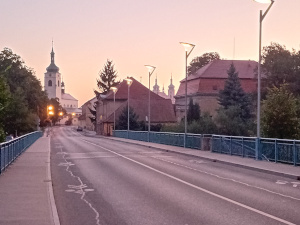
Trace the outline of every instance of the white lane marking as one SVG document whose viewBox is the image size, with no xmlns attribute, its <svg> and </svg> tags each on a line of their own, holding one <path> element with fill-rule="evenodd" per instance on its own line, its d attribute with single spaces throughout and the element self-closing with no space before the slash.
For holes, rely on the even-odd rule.
<svg viewBox="0 0 300 225">
<path fill-rule="evenodd" d="M 280 218 L 264 212 L 246 205 L 233 200 L 223 196 L 210 191 L 185 181 L 181 179 L 161 171 L 156 169 L 152 167 L 132 159 L 122 155 L 118 153 L 94 143 L 81 139 L 83 141 L 92 145 L 99 147 L 103 149 L 119 156 L 130 161 L 149 169 L 160 174 L 175 180 L 186 185 L 194 188 L 201 191 L 221 199 L 249 210 L 272 219 L 288 225 L 297 225 L 295 224 Z"/>
<path fill-rule="evenodd" d="M 95 212 L 96 216 L 95 218 L 96 222 L 97 225 L 100 225 L 100 221 L 99 219 L 100 215 L 98 211 L 94 208 L 90 202 L 85 199 L 86 192 L 94 191 L 94 189 L 87 189 L 87 185 L 83 183 L 80 177 L 79 176 L 75 176 L 71 170 L 69 168 L 74 165 L 74 164 L 68 161 L 67 160 L 65 157 L 67 155 L 66 153 L 62 151 L 62 147 L 60 150 L 62 157 L 63 158 L 65 162 L 59 164 L 59 166 L 64 166 L 66 167 L 66 171 L 70 173 L 70 175 L 79 181 L 80 185 L 68 185 L 68 189 L 69 188 L 71 189 L 65 190 L 67 192 L 80 194 L 81 195 L 80 199 L 83 201 Z"/>
<path fill-rule="evenodd" d="M 212 176 L 213 176 L 220 179 L 234 182 L 240 184 L 250 187 L 265 191 L 273 194 L 280 195 L 278 196 L 289 198 L 293 200 L 300 201 L 300 199 L 298 198 L 286 195 L 276 192 L 260 187 L 239 181 L 238 181 L 234 179 L 224 177 L 211 173 L 202 170 L 196 169 L 191 167 L 176 163 L 163 159 L 158 158 L 156 157 L 152 157 L 154 158 L 171 164 L 195 171 Z M 285 181 L 281 181 L 279 182 L 283 182 Z M 285 183 L 280 183 L 283 184 Z"/>
</svg>

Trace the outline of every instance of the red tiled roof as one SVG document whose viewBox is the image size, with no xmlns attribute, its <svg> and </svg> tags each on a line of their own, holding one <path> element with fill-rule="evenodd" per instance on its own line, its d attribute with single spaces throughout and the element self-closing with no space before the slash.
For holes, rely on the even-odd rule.
<svg viewBox="0 0 300 225">
<path fill-rule="evenodd" d="M 232 63 L 233 63 L 238 73 L 239 78 L 243 80 L 243 79 L 250 80 L 256 79 L 256 75 L 254 70 L 256 69 L 258 63 L 254 61 L 246 60 L 215 60 L 196 71 L 195 73 L 188 76 L 187 87 L 187 95 L 191 95 L 193 94 L 205 92 L 201 87 L 201 83 L 203 87 L 204 79 L 211 79 L 211 85 L 217 84 L 221 80 L 225 81 L 228 77 L 227 71 Z M 175 97 L 184 96 L 185 94 L 185 79 L 180 81 L 179 88 Z M 202 78 L 202 83 L 200 82 Z"/>
<path fill-rule="evenodd" d="M 144 100 L 148 99 L 149 93 L 149 89 L 139 82 L 133 78 L 131 77 L 130 79 L 134 80 L 133 81 L 130 87 L 130 100 L 133 99 L 138 99 L 136 100 L 144 99 Z M 128 86 L 125 80 L 123 80 L 117 87 L 118 89 L 115 96 L 116 100 L 127 100 L 128 96 Z M 163 98 L 151 91 L 150 93 L 151 101 L 154 100 L 158 100 L 165 99 Z M 104 98 L 109 100 L 113 100 L 114 99 L 114 95 L 112 91 L 109 91 L 105 97 Z"/>
<path fill-rule="evenodd" d="M 195 73 L 188 76 L 188 80 L 191 80 L 199 78 L 222 78 L 227 79 L 228 77 L 227 70 L 231 67 L 229 66 L 233 63 L 236 69 L 236 70 L 239 74 L 239 78 L 242 79 L 255 79 L 256 77 L 254 71 L 257 67 L 258 63 L 254 61 L 248 60 L 215 60 L 196 71 Z M 181 82 L 185 82 L 184 78 Z"/>
<path fill-rule="evenodd" d="M 151 123 L 173 123 L 177 122 L 175 115 L 174 109 L 172 103 L 170 99 L 162 99 L 164 98 L 157 100 L 151 100 L 150 111 L 150 115 Z M 133 108 L 135 113 L 138 115 L 138 121 L 145 121 L 146 116 L 148 116 L 148 101 L 133 99 L 130 98 L 129 106 Z M 125 101 L 116 111 L 116 121 L 117 121 L 122 112 L 122 111 L 126 106 L 127 108 L 127 101 Z M 103 122 L 113 123 L 114 121 L 114 117 L 113 113 Z"/>
</svg>

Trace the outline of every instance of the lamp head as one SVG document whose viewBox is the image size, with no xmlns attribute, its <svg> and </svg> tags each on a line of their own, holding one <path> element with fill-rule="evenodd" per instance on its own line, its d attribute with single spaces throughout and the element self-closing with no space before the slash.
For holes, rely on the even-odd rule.
<svg viewBox="0 0 300 225">
<path fill-rule="evenodd" d="M 115 87 L 111 87 L 110 89 L 115 93 L 116 93 L 118 89 Z"/>
<path fill-rule="evenodd" d="M 53 111 L 49 111 L 49 115 L 54 115 L 54 112 Z"/>
<path fill-rule="evenodd" d="M 273 0 L 254 0 L 255 2 L 262 3 L 269 3 L 269 4 L 275 1 Z"/>
<path fill-rule="evenodd" d="M 181 46 L 182 44 L 183 46 L 184 47 L 186 52 L 188 52 L 192 50 L 195 46 L 194 44 L 187 43 L 183 42 L 180 42 Z"/>
<path fill-rule="evenodd" d="M 49 105 L 51 106 L 48 106 L 48 110 L 53 110 L 53 106 Z"/>
<path fill-rule="evenodd" d="M 147 68 L 150 75 L 151 76 L 154 71 L 156 68 L 156 67 L 149 65 L 145 65 L 146 69 Z"/>
<path fill-rule="evenodd" d="M 61 112 L 60 111 L 59 116 L 63 116 L 63 112 Z"/>
<path fill-rule="evenodd" d="M 123 80 L 127 80 L 126 81 L 129 87 L 131 85 L 133 81 L 132 82 L 132 78 L 131 80 L 128 76 L 126 79 Z"/>
<path fill-rule="evenodd" d="M 75 116 L 75 113 L 73 111 L 72 116 Z"/>
</svg>

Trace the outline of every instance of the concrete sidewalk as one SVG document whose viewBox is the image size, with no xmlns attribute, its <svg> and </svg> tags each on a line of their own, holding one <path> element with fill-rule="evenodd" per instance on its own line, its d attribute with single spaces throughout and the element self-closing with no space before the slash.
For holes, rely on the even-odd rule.
<svg viewBox="0 0 300 225">
<path fill-rule="evenodd" d="M 300 167 L 296 167 L 292 165 L 288 165 L 279 163 L 275 163 L 266 161 L 258 161 L 253 159 L 227 155 L 225 154 L 213 153 L 209 151 L 204 151 L 186 148 L 168 145 L 159 144 L 133 140 L 121 138 L 111 137 L 107 137 L 96 135 L 97 137 L 101 137 L 117 141 L 139 145 L 146 146 L 160 150 L 179 153 L 180 154 L 188 155 L 210 160 L 235 166 L 249 169 L 267 173 L 277 175 L 284 177 L 293 179 L 300 180 Z"/>
<path fill-rule="evenodd" d="M 0 225 L 59 225 L 59 221 L 53 195 L 52 185 L 50 171 L 50 137 L 41 137 L 32 145 L 11 165 L 7 169 L 0 177 Z"/>
</svg>

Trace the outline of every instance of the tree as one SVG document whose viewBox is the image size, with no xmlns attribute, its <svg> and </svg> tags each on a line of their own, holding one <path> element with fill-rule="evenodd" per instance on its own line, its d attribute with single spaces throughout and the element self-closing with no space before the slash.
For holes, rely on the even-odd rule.
<svg viewBox="0 0 300 225">
<path fill-rule="evenodd" d="M 42 89 L 41 83 L 36 77 L 33 70 L 27 67 L 20 57 L 7 48 L 4 48 L 0 53 L 0 69 L 2 75 L 5 79 L 10 93 L 10 99 L 3 112 L 4 115 L 1 122 L 5 130 L 5 132 L 13 134 L 17 131 L 21 134 L 36 130 L 39 120 L 45 113 L 46 105 L 48 99 L 46 93 Z"/>
<path fill-rule="evenodd" d="M 232 63 L 227 73 L 228 73 L 228 78 L 225 83 L 224 89 L 219 92 L 219 97 L 218 99 L 220 106 L 216 120 L 220 129 L 220 133 L 230 135 L 247 135 L 252 134 L 253 124 L 253 116 L 251 113 L 252 106 L 251 102 L 250 97 L 247 93 L 245 93 L 241 86 L 240 81 L 238 77 L 238 73 L 235 68 Z"/>
<path fill-rule="evenodd" d="M 263 67 L 264 81 L 267 85 L 263 92 L 267 92 L 266 88 L 280 87 L 284 83 L 286 84 L 286 88 L 288 88 L 293 94 L 298 95 L 300 94 L 300 51 L 296 52 L 295 50 L 290 51 L 285 48 L 287 47 L 281 45 L 277 43 L 271 43 L 271 45 L 263 48 L 263 52 L 262 56 L 263 62 Z"/>
<path fill-rule="evenodd" d="M 263 102 L 262 107 L 262 130 L 265 137 L 275 138 L 296 139 L 300 139 L 300 123 L 299 119 L 300 113 L 299 101 L 288 89 L 288 84 L 284 84 L 279 87 L 274 86 L 273 88 L 268 89 L 268 93 L 266 98 Z"/>
<path fill-rule="evenodd" d="M 120 115 L 116 124 L 116 129 L 121 130 L 127 130 L 128 126 L 128 106 L 127 106 L 125 107 L 124 107 Z M 129 107 L 129 122 L 130 130 L 138 130 L 140 127 L 138 121 L 138 115 L 135 113 L 133 108 L 131 107 Z"/>
<path fill-rule="evenodd" d="M 220 55 L 216 52 L 209 52 L 211 53 L 206 53 L 201 56 L 195 57 L 191 62 L 188 68 L 188 73 L 189 75 L 194 73 L 199 69 L 211 62 L 211 61 L 220 59 Z"/>
<path fill-rule="evenodd" d="M 227 72 L 228 74 L 228 78 L 225 83 L 224 89 L 220 90 L 218 99 L 220 106 L 224 108 L 225 110 L 232 106 L 236 106 L 240 108 L 240 116 L 242 120 L 246 120 L 250 118 L 251 118 L 251 108 L 252 104 L 251 103 L 250 96 L 246 93 L 244 91 L 241 86 L 239 78 L 235 68 L 233 64 L 232 64 Z"/>
<path fill-rule="evenodd" d="M 5 115 L 4 116 L 5 109 L 9 103 L 10 97 L 10 95 L 9 88 L 3 75 L 1 71 L 0 74 L 0 142 L 3 142 L 5 139 L 5 135 L 6 137 L 4 130 L 3 119 Z"/>
<path fill-rule="evenodd" d="M 103 69 L 99 73 L 99 78 L 101 79 L 97 79 L 97 85 L 99 89 L 102 94 L 106 94 L 110 89 L 110 88 L 115 86 L 119 84 L 121 82 L 117 81 L 116 82 L 117 74 L 117 73 L 114 68 L 112 61 L 108 60 L 107 61 Z M 100 93 L 96 91 L 95 93 L 97 96 L 97 92 L 98 94 Z"/>
<path fill-rule="evenodd" d="M 66 110 L 61 106 L 58 98 L 52 98 L 48 101 L 48 105 L 49 105 L 53 106 L 54 112 L 54 114 L 49 116 L 49 117 L 54 125 L 60 120 L 59 112 L 63 112 L 64 115 L 66 112 Z"/>
<path fill-rule="evenodd" d="M 193 99 L 191 98 L 188 106 L 187 117 L 187 121 L 189 124 L 193 122 L 194 121 L 199 121 L 200 119 L 200 107 L 198 103 L 193 104 Z"/>
</svg>

